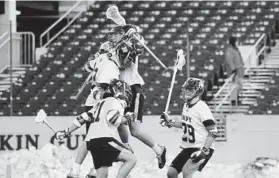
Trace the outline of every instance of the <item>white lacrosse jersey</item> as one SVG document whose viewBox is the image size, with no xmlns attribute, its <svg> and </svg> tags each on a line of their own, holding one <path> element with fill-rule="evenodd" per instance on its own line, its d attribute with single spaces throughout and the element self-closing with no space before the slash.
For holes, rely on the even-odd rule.
<svg viewBox="0 0 279 178">
<path fill-rule="evenodd" d="M 94 60 L 88 62 L 89 69 L 93 72 L 93 76 L 92 77 L 94 82 L 99 83 L 110 83 L 112 79 L 119 79 L 120 74 L 119 65 L 120 67 L 119 61 L 116 55 L 112 55 L 109 53 L 104 53 L 106 54 L 102 54 Z"/>
<path fill-rule="evenodd" d="M 143 79 L 138 72 L 138 57 L 136 57 L 135 62 L 135 64 L 134 64 L 128 68 L 120 72 L 120 80 L 122 80 L 128 84 L 131 85 L 137 84 L 144 85 L 144 81 Z M 115 47 L 113 43 L 108 41 L 102 43 L 99 50 L 100 53 L 105 51 L 108 52 L 114 48 Z"/>
<path fill-rule="evenodd" d="M 109 84 L 113 79 L 119 79 L 120 75 L 119 65 L 118 58 L 115 56 L 107 56 L 111 54 L 107 53 L 104 53 L 106 54 L 101 54 L 101 55 L 97 57 L 97 59 L 88 62 L 87 72 L 88 71 L 92 72 L 92 76 L 93 84 L 100 83 L 105 83 Z M 91 91 L 85 102 L 85 106 L 92 106 L 98 101 L 94 99 L 93 94 L 93 90 L 91 90 Z"/>
<path fill-rule="evenodd" d="M 114 137 L 112 138 L 118 139 L 118 133 L 117 128 L 120 124 L 122 120 L 122 118 L 124 114 L 124 107 L 119 99 L 112 97 L 110 97 L 99 101 L 89 112 L 93 114 L 94 121 L 90 126 L 87 134 L 85 140 L 88 141 L 95 138 L 110 137 Z"/>
<path fill-rule="evenodd" d="M 182 143 L 181 147 L 183 148 L 196 147 L 203 147 L 205 142 L 208 135 L 208 132 L 205 127 L 203 123 L 204 121 L 208 120 L 212 120 L 215 122 L 213 115 L 207 104 L 203 101 L 199 100 L 196 104 L 189 108 L 185 102 L 182 113 L 182 122 L 183 130 Z M 212 149 L 214 145 L 212 143 L 211 147 Z"/>
<path fill-rule="evenodd" d="M 138 55 L 135 60 L 135 63 L 131 66 L 128 68 L 124 70 L 121 70 L 120 73 L 120 80 L 122 80 L 130 85 L 138 84 L 143 85 L 145 84 L 143 79 L 140 75 L 138 71 Z"/>
</svg>

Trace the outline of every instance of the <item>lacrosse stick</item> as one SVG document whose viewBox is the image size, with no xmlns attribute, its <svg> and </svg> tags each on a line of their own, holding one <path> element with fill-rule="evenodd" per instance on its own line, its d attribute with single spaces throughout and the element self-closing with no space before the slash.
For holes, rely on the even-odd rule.
<svg viewBox="0 0 279 178">
<path fill-rule="evenodd" d="M 136 120 L 138 116 L 139 104 L 140 99 L 140 95 L 138 92 L 136 95 L 135 105 L 134 110 L 134 114 Z"/>
<path fill-rule="evenodd" d="M 94 73 L 92 72 L 91 72 L 83 83 L 81 87 L 78 89 L 78 93 L 74 96 L 71 96 L 71 99 L 76 100 L 77 100 L 80 95 L 86 86 L 88 84 Z"/>
<path fill-rule="evenodd" d="M 37 114 L 36 119 L 35 117 L 35 121 L 38 125 L 38 123 L 43 123 L 50 129 L 55 133 L 56 133 L 55 129 L 53 129 L 53 127 L 47 122 L 46 118 L 47 116 L 44 110 L 42 109 L 41 108 Z"/>
<path fill-rule="evenodd" d="M 171 84 L 168 96 L 167 101 L 165 108 L 165 111 L 163 112 L 167 113 L 167 110 L 168 112 L 170 102 L 173 89 L 175 81 L 176 75 L 178 70 L 182 70 L 182 68 L 186 63 L 185 57 L 184 53 L 182 49 L 179 49 L 177 52 L 177 57 L 175 65 L 173 69 L 173 74 L 171 82 Z"/>
<path fill-rule="evenodd" d="M 106 12 L 106 17 L 114 22 L 118 25 L 126 25 L 126 21 L 125 20 L 121 15 L 119 12 L 118 7 L 116 6 L 112 6 L 108 8 Z M 149 49 L 139 37 L 134 34 L 133 33 L 133 37 L 145 48 L 158 63 L 165 69 L 167 69 L 167 68 L 157 56 Z"/>
</svg>

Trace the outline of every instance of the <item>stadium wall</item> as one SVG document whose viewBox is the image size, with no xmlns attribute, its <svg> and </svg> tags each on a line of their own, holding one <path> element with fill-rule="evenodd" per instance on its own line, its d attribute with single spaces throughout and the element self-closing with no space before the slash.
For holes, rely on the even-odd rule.
<svg viewBox="0 0 279 178">
<path fill-rule="evenodd" d="M 225 164 L 244 163 L 251 161 L 260 156 L 269 157 L 275 157 L 279 158 L 279 154 L 278 150 L 279 146 L 278 138 L 279 132 L 279 117 L 275 115 L 231 115 L 227 117 L 227 142 L 219 142 L 215 144 L 216 151 L 213 157 L 212 162 Z M 29 148 L 34 146 L 40 148 L 49 142 L 59 146 L 59 144 L 53 137 L 53 133 L 44 124 L 36 124 L 34 121 L 34 117 L 0 117 L 0 154 L 20 149 Z M 145 116 L 142 130 L 151 134 L 155 139 L 157 143 L 167 146 L 169 159 L 173 159 L 179 150 L 179 146 L 181 135 L 181 131 L 178 129 L 169 129 L 161 127 L 158 122 L 159 120 L 159 116 Z M 150 160 L 156 158 L 152 151 L 137 140 L 131 138 L 131 144 L 139 160 Z M 75 150 L 81 142 L 84 135 L 84 127 L 73 134 L 73 136 L 60 144 L 65 144 L 70 150 Z M 49 123 L 56 129 L 62 129 L 71 124 L 74 117 L 48 117 Z M 173 116 L 177 118 L 180 116 Z"/>
<path fill-rule="evenodd" d="M 17 23 L 16 18 L 16 1 L 4 1 L 5 10 L 4 14 L 0 14 L 0 36 L 6 32 L 10 33 L 11 30 L 12 32 L 12 33 L 16 33 L 16 27 Z M 13 41 L 12 52 L 13 62 L 13 66 L 19 66 L 20 64 L 20 40 L 21 40 L 18 36 L 14 34 L 12 38 L 13 38 L 12 43 Z M 10 65 L 10 43 L 6 43 L 0 50 L 0 54 L 1 58 L 0 63 L 0 70 L 6 66 L 6 65 Z M 0 46 L 7 38 L 8 40 L 8 35 L 5 39 L 4 37 L 0 42 Z M 12 27 L 10 25 L 10 21 L 12 21 Z M 10 30 L 11 27 L 12 29 Z"/>
</svg>

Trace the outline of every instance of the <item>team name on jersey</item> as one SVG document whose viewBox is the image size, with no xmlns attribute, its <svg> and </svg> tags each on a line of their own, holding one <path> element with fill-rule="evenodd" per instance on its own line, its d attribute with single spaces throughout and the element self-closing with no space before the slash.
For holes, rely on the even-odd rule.
<svg viewBox="0 0 279 178">
<path fill-rule="evenodd" d="M 183 114 L 182 119 L 183 121 L 187 122 L 187 121 L 191 123 L 192 118 L 188 116 L 184 115 Z"/>
</svg>

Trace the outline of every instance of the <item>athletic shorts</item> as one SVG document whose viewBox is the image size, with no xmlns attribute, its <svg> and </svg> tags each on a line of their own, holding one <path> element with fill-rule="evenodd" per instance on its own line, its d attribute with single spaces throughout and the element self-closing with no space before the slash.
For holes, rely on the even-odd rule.
<svg viewBox="0 0 279 178">
<path fill-rule="evenodd" d="M 134 84 L 136 85 L 131 85 L 132 94 L 133 94 L 131 105 L 125 109 L 125 113 L 128 112 L 133 112 L 133 113 L 137 112 L 137 121 L 138 119 L 141 123 L 142 122 L 143 112 L 144 98 L 144 94 L 142 86 L 138 84 Z M 139 94 L 137 97 L 138 92 Z"/>
<path fill-rule="evenodd" d="M 179 173 L 181 172 L 183 167 L 191 156 L 192 154 L 193 153 L 199 150 L 199 148 L 185 148 L 178 154 L 172 162 L 170 166 L 171 167 L 175 168 L 178 172 Z M 199 165 L 198 171 L 201 171 L 207 163 L 211 157 L 214 151 L 213 149 L 210 149 L 210 153 L 209 154 L 205 160 L 201 165 Z"/>
<path fill-rule="evenodd" d="M 87 148 L 91 153 L 93 160 L 93 161 L 95 168 L 96 169 L 100 168 L 104 166 L 109 167 L 111 167 L 113 162 L 117 162 L 117 159 L 122 150 L 116 147 L 117 146 L 119 146 L 123 148 L 124 150 L 124 145 L 122 144 L 114 138 L 110 137 L 106 137 L 102 138 L 98 138 L 92 139 L 89 141 L 87 141 Z"/>
</svg>

